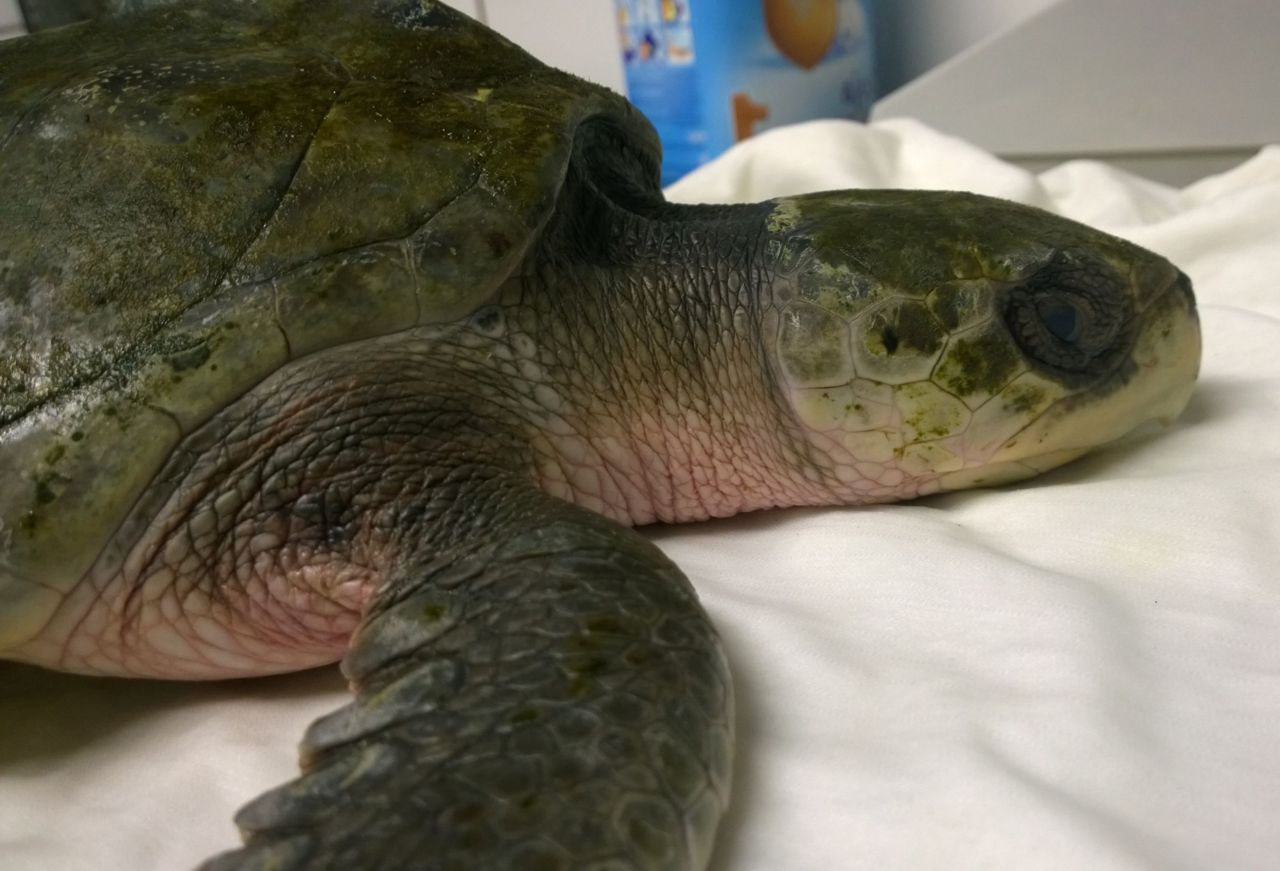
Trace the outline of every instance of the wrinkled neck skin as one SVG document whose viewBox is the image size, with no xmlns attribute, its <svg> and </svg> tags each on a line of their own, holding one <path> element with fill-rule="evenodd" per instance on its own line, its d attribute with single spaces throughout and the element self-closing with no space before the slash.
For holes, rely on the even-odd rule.
<svg viewBox="0 0 1280 871">
<path fill-rule="evenodd" d="M 780 401 L 760 330 L 768 315 L 761 291 L 765 208 L 680 210 L 657 202 L 663 221 L 601 201 L 564 202 L 540 242 L 491 300 L 460 322 L 428 325 L 310 355 L 283 367 L 179 444 L 82 582 L 75 584 L 30 639 L 3 655 L 77 672 L 203 678 L 273 673 L 331 662 L 342 654 L 373 597 L 396 572 L 443 564 L 474 549 L 499 515 L 507 533 L 541 521 L 511 485 L 517 479 L 628 525 L 703 519 L 773 506 L 831 501 Z"/>
<path fill-rule="evenodd" d="M 626 207 L 588 183 L 571 177 L 559 215 L 520 275 L 503 290 L 502 307 L 512 348 L 532 353 L 519 369 L 527 391 L 518 411 L 528 428 L 536 479 L 546 491 L 629 524 L 699 520 L 765 508 L 830 501 L 819 471 L 805 459 L 803 443 L 790 412 L 782 407 L 763 330 L 768 319 L 767 266 L 762 251 L 770 206 L 688 207 L 635 199 Z"/>
</svg>

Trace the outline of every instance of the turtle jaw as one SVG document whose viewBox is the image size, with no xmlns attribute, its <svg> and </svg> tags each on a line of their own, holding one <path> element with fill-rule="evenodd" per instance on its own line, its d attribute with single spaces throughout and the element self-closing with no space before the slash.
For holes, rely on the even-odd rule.
<svg viewBox="0 0 1280 871">
<path fill-rule="evenodd" d="M 999 443 L 994 450 L 977 439 L 971 446 L 974 456 L 965 468 L 938 476 L 938 488 L 947 491 L 1024 479 L 1063 465 L 1095 449 L 1116 442 L 1136 432 L 1171 426 L 1189 404 L 1200 368 L 1202 340 L 1191 282 L 1179 271 L 1161 292 L 1140 300 L 1140 326 L 1128 363 L 1115 377 L 1091 389 L 1059 400 L 1015 435 Z"/>
</svg>

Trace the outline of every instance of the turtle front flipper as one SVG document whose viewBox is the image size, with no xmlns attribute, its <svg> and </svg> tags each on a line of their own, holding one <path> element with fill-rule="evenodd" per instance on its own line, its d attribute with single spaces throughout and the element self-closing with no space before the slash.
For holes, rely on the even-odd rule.
<svg viewBox="0 0 1280 871">
<path fill-rule="evenodd" d="M 373 602 L 342 666 L 357 696 L 352 704 L 313 724 L 302 743 L 303 776 L 249 804 L 237 817 L 247 846 L 210 861 L 205 871 L 244 869 L 702 869 L 727 800 L 732 733 L 730 680 L 718 639 L 686 578 L 652 544 L 628 529 L 521 484 L 506 482 L 473 487 L 455 498 L 451 534 L 466 541 L 404 564 Z"/>
</svg>

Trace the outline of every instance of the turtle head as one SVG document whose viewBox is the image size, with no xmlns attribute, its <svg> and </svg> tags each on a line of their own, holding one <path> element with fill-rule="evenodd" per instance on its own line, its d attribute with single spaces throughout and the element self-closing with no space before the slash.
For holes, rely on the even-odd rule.
<svg viewBox="0 0 1280 871">
<path fill-rule="evenodd" d="M 1187 404 L 1200 362 L 1200 334 L 1190 282 L 1168 261 L 1133 244 L 1034 208 L 970 194 L 936 192 L 860 191 L 804 196 L 777 201 L 768 221 L 771 305 L 766 345 L 776 363 L 779 383 L 815 458 L 841 498 L 859 501 L 897 498 L 1023 478 L 1075 458 L 1152 420 L 1170 422 Z"/>
</svg>

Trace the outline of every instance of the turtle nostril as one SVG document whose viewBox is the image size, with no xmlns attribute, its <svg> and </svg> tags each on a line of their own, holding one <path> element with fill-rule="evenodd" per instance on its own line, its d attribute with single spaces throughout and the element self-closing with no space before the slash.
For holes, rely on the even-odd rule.
<svg viewBox="0 0 1280 871">
<path fill-rule="evenodd" d="M 1069 300 L 1059 297 L 1049 297 L 1038 302 L 1036 308 L 1039 316 L 1048 331 L 1057 338 L 1065 342 L 1074 342 L 1079 339 L 1083 321 L 1082 314 L 1077 306 Z"/>
</svg>

